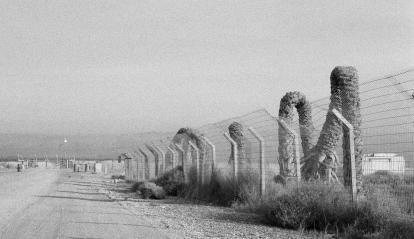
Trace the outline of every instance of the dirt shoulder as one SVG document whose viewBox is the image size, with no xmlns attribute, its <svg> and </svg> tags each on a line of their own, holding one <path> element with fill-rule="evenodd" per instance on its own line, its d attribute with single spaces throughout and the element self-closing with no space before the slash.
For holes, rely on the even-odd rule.
<svg viewBox="0 0 414 239">
<path fill-rule="evenodd" d="M 185 237 L 180 233 L 170 233 L 152 225 L 151 221 L 146 216 L 142 216 L 132 213 L 117 200 L 109 199 L 107 191 L 108 186 L 102 176 L 88 173 L 74 173 L 67 170 L 55 170 L 58 175 L 57 180 L 53 180 L 53 183 L 48 185 L 44 176 L 37 180 L 38 174 L 16 175 L 11 176 L 5 181 L 7 186 L 9 181 L 20 177 L 32 179 L 34 184 L 24 181 L 14 184 L 19 187 L 19 192 L 8 191 L 11 198 L 20 197 L 20 191 L 30 192 L 23 195 L 30 195 L 29 199 L 30 203 L 24 208 L 19 208 L 18 212 L 6 217 L 8 222 L 0 231 L 0 238 L 9 239 L 25 239 L 40 238 L 44 239 L 67 238 L 94 238 L 98 239 L 149 238 L 163 238 L 168 239 Z M 31 190 L 39 183 L 44 190 Z M 41 173 L 49 173 L 48 170 Z"/>
<path fill-rule="evenodd" d="M 37 200 L 37 195 L 46 193 L 54 182 L 55 183 L 58 177 L 58 170 L 37 168 L 35 169 L 28 169 L 18 173 L 16 169 L 10 170 L 3 170 L 0 174 L 0 187 L 1 191 L 0 198 L 0 229 L 6 225 L 13 216 L 31 205 L 35 201 Z"/>
<path fill-rule="evenodd" d="M 128 192 L 129 185 L 125 183 L 119 183 L 108 188 L 108 194 L 110 198 L 118 200 L 123 206 L 135 214 L 146 218 L 156 227 L 166 231 L 174 233 L 179 232 L 184 234 L 186 238 L 276 238 L 285 239 L 290 238 L 294 239 L 305 238 L 318 238 L 317 235 L 282 229 L 265 225 L 257 214 L 240 212 L 232 208 L 212 206 L 213 205 L 202 205 L 187 203 L 173 197 L 162 200 L 152 200 L 140 199 L 133 193 Z"/>
</svg>

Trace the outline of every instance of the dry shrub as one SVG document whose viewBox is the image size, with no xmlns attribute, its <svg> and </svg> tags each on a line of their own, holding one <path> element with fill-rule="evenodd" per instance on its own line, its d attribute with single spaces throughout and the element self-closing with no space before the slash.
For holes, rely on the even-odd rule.
<svg viewBox="0 0 414 239">
<path fill-rule="evenodd" d="M 396 214 L 401 213 L 406 214 L 414 212 L 414 201 L 412 198 L 414 194 L 414 184 L 411 180 L 410 176 L 406 176 L 400 175 L 386 171 L 378 171 L 373 174 L 367 175 L 363 177 L 363 192 L 368 200 L 378 205 L 379 208 L 383 208 L 383 210 L 389 210 L 385 212 L 387 212 Z"/>
<path fill-rule="evenodd" d="M 291 190 L 287 190 L 286 194 L 279 196 L 273 200 L 269 200 L 265 202 L 260 212 L 263 213 L 269 224 L 285 228 L 296 229 L 302 228 L 307 229 L 313 229 L 321 231 L 344 232 L 350 225 L 363 233 L 367 233 L 377 231 L 381 226 L 383 221 L 382 214 L 378 213 L 367 203 L 362 203 L 358 206 L 351 202 L 347 191 L 339 185 L 329 185 L 316 181 L 303 184 L 296 188 Z"/>
<path fill-rule="evenodd" d="M 250 207 L 257 207 L 258 203 L 261 203 L 262 199 L 261 193 L 260 190 L 260 177 L 258 173 L 254 171 L 250 170 L 246 170 L 248 171 L 241 172 L 239 175 L 237 184 L 238 192 L 238 199 L 235 203 L 235 204 L 240 204 Z"/>
<path fill-rule="evenodd" d="M 198 201 L 207 202 L 223 206 L 230 206 L 237 198 L 237 186 L 233 180 L 224 176 L 219 170 L 213 170 L 210 180 L 210 182 L 203 185 L 198 184 L 196 180 L 190 180 L 190 183 L 186 184 L 185 187 L 180 196 L 185 198 L 185 199 Z M 195 170 L 189 170 L 192 172 Z M 193 172 L 189 174 L 194 174 Z"/>
<path fill-rule="evenodd" d="M 142 181 L 138 182 L 132 181 L 127 180 L 126 182 L 128 183 L 132 183 L 132 185 L 130 189 L 131 192 L 137 192 L 139 187 L 145 182 Z"/>
<path fill-rule="evenodd" d="M 386 214 L 395 215 L 401 214 L 401 209 L 398 203 L 398 201 L 396 197 L 391 193 L 391 187 L 390 187 L 386 185 L 378 185 L 374 186 L 370 186 L 368 190 L 366 191 L 368 191 L 365 196 L 367 201 L 374 207 L 379 211 Z M 365 190 L 369 187 L 365 185 Z"/>
<path fill-rule="evenodd" d="M 384 170 L 379 170 L 375 172 L 375 173 L 367 175 L 363 177 L 363 184 L 366 185 L 373 185 L 384 184 L 392 186 L 403 183 L 404 182 L 403 178 L 398 175 L 388 171 Z"/>
<path fill-rule="evenodd" d="M 149 182 L 143 182 L 139 184 L 137 188 L 137 192 L 140 192 L 141 196 L 146 199 L 150 198 L 153 199 L 164 199 L 166 195 L 166 194 L 163 188 L 159 186 L 158 187 L 155 183 Z"/>
<path fill-rule="evenodd" d="M 413 219 L 403 218 L 397 218 L 387 222 L 385 229 L 382 231 L 379 237 L 380 238 L 386 239 L 390 238 L 397 239 L 409 239 L 413 238 L 414 234 L 414 221 Z"/>
<path fill-rule="evenodd" d="M 177 196 L 182 191 L 184 187 L 183 174 L 183 170 L 181 166 L 177 166 L 177 167 L 164 173 L 162 176 L 156 179 L 152 180 L 155 184 L 161 186 L 165 191 L 167 195 L 172 196 Z"/>
<path fill-rule="evenodd" d="M 125 179 L 125 175 L 113 175 L 112 174 L 111 179 Z"/>
<path fill-rule="evenodd" d="M 181 195 L 180 196 L 186 199 L 191 200 L 212 203 L 217 205 L 226 206 L 237 205 L 245 203 L 250 204 L 256 203 L 255 200 L 260 200 L 260 193 L 257 191 L 259 187 L 257 174 L 249 172 L 244 172 L 240 173 L 236 181 L 232 176 L 228 177 L 219 170 L 217 169 L 213 170 L 210 182 L 203 185 L 200 185 L 197 181 L 196 169 L 192 166 L 189 173 L 189 182 L 185 187 Z"/>
</svg>

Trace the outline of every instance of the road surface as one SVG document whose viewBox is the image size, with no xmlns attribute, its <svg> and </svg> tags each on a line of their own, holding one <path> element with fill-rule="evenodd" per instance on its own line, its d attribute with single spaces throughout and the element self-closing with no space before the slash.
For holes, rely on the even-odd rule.
<svg viewBox="0 0 414 239">
<path fill-rule="evenodd" d="M 22 173 L 12 172 L 0 173 L 0 238 L 4 239 L 27 238 L 45 239 L 52 238 L 92 239 L 119 238 L 183 238 L 179 235 L 167 234 L 156 227 L 145 216 L 129 210 L 116 201 L 108 198 L 105 192 L 105 180 L 97 175 L 75 173 L 51 169 L 32 169 Z"/>
</svg>

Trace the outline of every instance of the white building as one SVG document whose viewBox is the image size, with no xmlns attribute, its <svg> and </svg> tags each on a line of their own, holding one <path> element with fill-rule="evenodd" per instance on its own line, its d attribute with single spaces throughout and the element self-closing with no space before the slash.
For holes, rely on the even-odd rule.
<svg viewBox="0 0 414 239">
<path fill-rule="evenodd" d="M 388 171 L 394 173 L 401 173 L 401 174 L 405 172 L 405 161 L 403 156 L 399 156 L 395 153 L 374 153 L 370 154 L 365 154 L 363 158 L 362 165 L 363 176 L 364 175 L 371 174 L 376 172 L 377 171 Z"/>
</svg>

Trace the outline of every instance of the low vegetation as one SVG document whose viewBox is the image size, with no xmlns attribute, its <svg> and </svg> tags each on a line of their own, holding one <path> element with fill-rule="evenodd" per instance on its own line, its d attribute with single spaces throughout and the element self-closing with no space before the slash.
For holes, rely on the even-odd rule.
<svg viewBox="0 0 414 239">
<path fill-rule="evenodd" d="M 391 194 L 380 190 L 375 192 L 372 191 L 359 201 L 358 204 L 352 202 L 348 192 L 341 186 L 337 184 L 327 184 L 324 182 L 315 181 L 304 183 L 297 187 L 288 187 L 272 196 L 266 195 L 261 202 L 258 212 L 263 216 L 268 224 L 284 228 L 296 229 L 313 230 L 336 234 L 342 238 L 369 238 L 373 239 L 392 238 L 412 238 L 414 227 L 414 220 L 400 208 L 397 198 Z"/>
<path fill-rule="evenodd" d="M 160 177 L 150 181 L 161 187 L 165 190 L 166 194 L 170 196 L 177 196 L 180 194 L 184 187 L 183 172 L 183 170 L 181 166 L 177 166 L 177 167 L 173 169 L 168 171 L 165 173 Z"/>
<path fill-rule="evenodd" d="M 248 203 L 248 202 L 260 199 L 259 192 L 257 191 L 259 183 L 259 176 L 255 173 L 248 172 L 240 173 L 237 181 L 231 176 L 226 175 L 219 170 L 213 170 L 211 177 L 208 183 L 202 185 L 197 181 L 196 170 L 195 168 L 191 168 L 189 174 L 189 179 L 190 183 L 186 184 L 181 192 L 180 196 L 188 200 L 192 200 L 207 203 L 211 203 L 222 206 L 229 206 Z"/>
<path fill-rule="evenodd" d="M 138 193 L 142 198 L 147 199 L 163 199 L 166 197 L 166 193 L 163 188 L 159 186 L 152 182 L 137 182 L 135 183 L 134 183 L 131 189 L 134 192 Z"/>
<path fill-rule="evenodd" d="M 269 224 L 280 227 L 294 229 L 303 229 L 343 233 L 351 227 L 362 233 L 372 233 L 379 230 L 383 225 L 383 214 L 380 213 L 367 203 L 362 203 L 357 206 L 351 200 L 348 193 L 339 185 L 329 185 L 322 182 L 314 182 L 310 183 L 304 183 L 297 187 L 287 191 L 283 194 L 275 198 L 264 200 L 260 211 Z"/>
<path fill-rule="evenodd" d="M 391 189 L 401 189 L 402 185 L 408 186 L 414 184 L 413 180 L 389 173 L 381 172 L 365 177 L 364 182 L 365 195 L 359 200 L 358 204 L 353 203 L 348 192 L 342 185 L 313 180 L 299 185 L 293 182 L 288 182 L 284 185 L 273 183 L 271 187 L 267 187 L 266 193 L 262 198 L 258 192 L 259 178 L 257 174 L 249 171 L 240 173 L 237 181 L 232 177 L 228 177 L 218 170 L 214 170 L 209 183 L 202 185 L 197 182 L 196 168 L 191 168 L 189 174 L 189 183 L 184 184 L 181 166 L 166 173 L 161 177 L 150 182 L 141 182 L 133 184 L 132 191 L 140 193 L 142 197 L 158 199 L 163 198 L 167 195 L 176 196 L 196 202 L 210 203 L 222 206 L 232 206 L 241 210 L 253 212 L 262 215 L 265 223 L 274 226 L 291 229 L 310 230 L 316 230 L 325 233 L 336 234 L 340 238 L 364 238 L 368 239 L 403 238 L 411 238 L 414 230 L 414 221 L 406 216 L 407 210 L 402 205 Z M 385 185 L 386 191 L 378 185 Z"/>
<path fill-rule="evenodd" d="M 125 179 L 125 175 L 112 175 L 111 178 L 112 179 L 122 180 L 120 179 L 124 180 Z"/>
<path fill-rule="evenodd" d="M 386 171 L 378 171 L 374 173 L 363 177 L 363 186 L 364 194 L 368 196 L 375 195 L 375 198 L 385 200 L 384 207 L 392 208 L 404 214 L 414 213 L 414 175 L 401 175 L 393 173 Z"/>
</svg>

